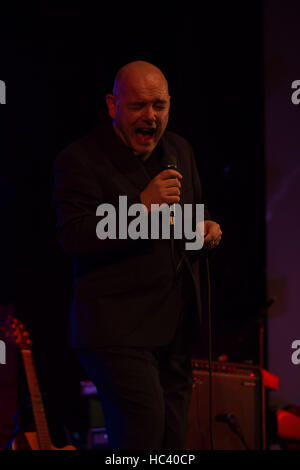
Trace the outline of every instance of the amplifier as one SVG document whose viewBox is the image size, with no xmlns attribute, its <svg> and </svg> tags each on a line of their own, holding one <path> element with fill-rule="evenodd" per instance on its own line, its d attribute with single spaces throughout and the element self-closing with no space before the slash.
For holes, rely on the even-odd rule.
<svg viewBox="0 0 300 470">
<path fill-rule="evenodd" d="M 264 441 L 263 434 L 263 424 L 264 414 L 262 382 L 261 372 L 259 367 L 233 363 L 212 362 L 212 388 L 211 392 L 212 402 L 212 426 L 213 448 L 217 450 L 244 450 L 248 449 L 255 450 L 262 449 Z M 192 359 L 193 375 L 194 380 L 189 411 L 188 426 L 185 444 L 185 449 L 194 449 L 207 450 L 211 449 L 210 441 L 209 412 L 209 366 L 208 361 L 200 359 Z"/>
</svg>

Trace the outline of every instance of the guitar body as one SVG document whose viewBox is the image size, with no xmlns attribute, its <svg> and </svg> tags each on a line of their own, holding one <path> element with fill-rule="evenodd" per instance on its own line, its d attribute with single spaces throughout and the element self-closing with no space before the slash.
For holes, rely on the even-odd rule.
<svg viewBox="0 0 300 470">
<path fill-rule="evenodd" d="M 39 444 L 37 434 L 34 432 L 24 432 L 26 433 L 22 433 L 18 434 L 12 444 L 12 450 L 41 450 Z M 74 446 L 70 445 L 68 445 L 62 448 L 57 448 L 51 444 L 50 448 L 46 450 L 77 450 Z"/>
</svg>

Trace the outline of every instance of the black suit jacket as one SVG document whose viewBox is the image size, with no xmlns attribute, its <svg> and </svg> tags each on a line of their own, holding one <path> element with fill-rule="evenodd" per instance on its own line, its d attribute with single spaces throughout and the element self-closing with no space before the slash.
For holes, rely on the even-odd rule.
<svg viewBox="0 0 300 470">
<path fill-rule="evenodd" d="M 180 288 L 174 281 L 170 244 L 170 240 L 124 240 L 112 239 L 101 240 L 97 238 L 96 229 L 99 219 L 96 215 L 96 209 L 102 202 L 113 203 L 117 208 L 119 195 L 127 195 L 129 205 L 135 202 L 141 202 L 139 196 L 151 180 L 143 164 L 123 143 L 114 131 L 111 123 L 92 130 L 90 134 L 71 144 L 57 157 L 54 166 L 54 202 L 57 213 L 57 234 L 60 245 L 67 254 L 74 259 L 74 274 L 73 297 L 71 309 L 71 333 L 73 347 L 93 347 L 126 345 L 131 346 L 157 346 L 167 344 L 174 334 L 182 308 L 192 294 L 186 290 L 185 284 L 180 283 Z M 201 203 L 201 188 L 191 146 L 185 139 L 167 130 L 158 144 L 157 149 L 161 156 L 176 152 L 177 166 L 182 175 L 181 203 Z M 191 259 L 194 276 L 196 297 L 199 298 L 198 253 L 195 259 Z M 192 284 L 191 277 L 187 273 L 188 285 Z M 205 218 L 210 218 L 206 211 Z"/>
</svg>

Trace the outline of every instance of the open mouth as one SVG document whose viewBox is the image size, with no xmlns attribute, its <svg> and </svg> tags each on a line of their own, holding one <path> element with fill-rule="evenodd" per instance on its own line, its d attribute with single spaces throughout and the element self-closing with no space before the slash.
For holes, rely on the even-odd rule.
<svg viewBox="0 0 300 470">
<path fill-rule="evenodd" d="M 144 146 L 153 144 L 153 142 L 156 130 L 155 128 L 150 128 L 142 127 L 136 129 L 136 139 L 138 143 L 139 144 Z"/>
<path fill-rule="evenodd" d="M 155 133 L 155 128 L 137 128 L 136 131 L 136 133 L 142 136 L 153 137 Z"/>
</svg>

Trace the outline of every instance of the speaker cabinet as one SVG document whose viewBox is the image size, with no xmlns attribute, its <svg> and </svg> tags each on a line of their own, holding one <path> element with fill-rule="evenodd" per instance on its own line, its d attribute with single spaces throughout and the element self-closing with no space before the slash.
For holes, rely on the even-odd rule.
<svg viewBox="0 0 300 470">
<path fill-rule="evenodd" d="M 259 368 L 242 364 L 212 362 L 212 386 L 211 390 L 212 404 L 212 424 L 213 450 L 258 450 L 263 448 L 263 424 L 264 414 L 262 380 Z M 209 407 L 210 394 L 209 385 L 209 361 L 192 359 L 194 381 L 189 412 L 188 428 L 186 437 L 185 448 L 191 450 L 195 449 L 206 450 L 212 449 L 210 444 Z"/>
</svg>

